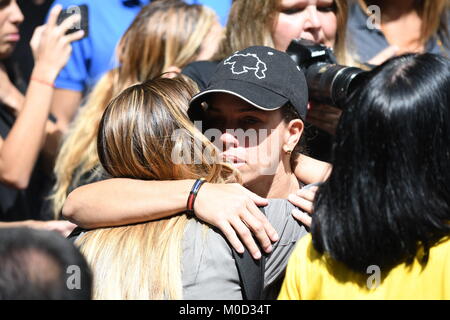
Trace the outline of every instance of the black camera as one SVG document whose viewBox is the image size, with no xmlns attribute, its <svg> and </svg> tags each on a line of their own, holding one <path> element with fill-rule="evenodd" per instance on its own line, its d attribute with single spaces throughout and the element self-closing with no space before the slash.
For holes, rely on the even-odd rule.
<svg viewBox="0 0 450 320">
<path fill-rule="evenodd" d="M 287 50 L 287 52 L 291 57 L 304 72 L 308 86 L 310 100 L 334 106 L 341 109 L 345 108 L 345 103 L 348 97 L 358 85 L 358 79 L 365 73 L 362 69 L 338 65 L 333 51 L 327 47 L 309 40 L 301 39 L 299 40 L 292 40 Z"/>
</svg>

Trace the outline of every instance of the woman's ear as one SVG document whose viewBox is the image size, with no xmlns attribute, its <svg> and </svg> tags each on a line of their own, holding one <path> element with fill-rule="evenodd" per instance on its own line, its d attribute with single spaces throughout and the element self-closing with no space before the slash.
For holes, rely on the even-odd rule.
<svg viewBox="0 0 450 320">
<path fill-rule="evenodd" d="M 181 73 L 181 69 L 175 66 L 170 66 L 165 70 L 163 75 L 162 76 L 162 77 L 167 78 L 173 78 L 177 76 Z"/>
<path fill-rule="evenodd" d="M 290 121 L 288 125 L 285 143 L 284 148 L 283 146 L 285 152 L 289 152 L 288 151 L 292 152 L 297 144 L 298 144 L 302 135 L 304 128 L 304 124 L 302 120 L 300 119 L 295 119 Z"/>
</svg>

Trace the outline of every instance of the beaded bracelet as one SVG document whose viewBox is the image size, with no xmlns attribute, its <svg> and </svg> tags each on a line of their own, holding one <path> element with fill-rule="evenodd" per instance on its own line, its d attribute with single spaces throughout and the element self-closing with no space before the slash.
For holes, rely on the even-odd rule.
<svg viewBox="0 0 450 320">
<path fill-rule="evenodd" d="M 196 180 L 190 192 L 187 203 L 187 213 L 193 215 L 194 215 L 194 206 L 195 200 L 197 196 L 198 192 L 203 184 L 206 182 L 205 178 L 201 178 Z"/>
</svg>

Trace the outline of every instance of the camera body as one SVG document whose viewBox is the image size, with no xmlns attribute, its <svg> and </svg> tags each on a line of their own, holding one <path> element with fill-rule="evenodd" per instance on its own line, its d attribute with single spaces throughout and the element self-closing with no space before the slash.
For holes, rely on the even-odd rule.
<svg viewBox="0 0 450 320">
<path fill-rule="evenodd" d="M 309 40 L 301 39 L 296 39 L 291 41 L 290 45 L 286 51 L 303 71 L 307 81 L 310 100 L 344 109 L 347 98 L 357 86 L 359 77 L 366 72 L 360 68 L 338 65 L 336 58 L 332 50 L 327 47 Z"/>
</svg>

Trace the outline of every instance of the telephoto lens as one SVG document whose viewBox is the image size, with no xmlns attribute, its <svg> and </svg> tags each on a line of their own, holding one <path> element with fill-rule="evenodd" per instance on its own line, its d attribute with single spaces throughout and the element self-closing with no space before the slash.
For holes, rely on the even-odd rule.
<svg viewBox="0 0 450 320">
<path fill-rule="evenodd" d="M 309 96 L 311 100 L 344 109 L 346 100 L 353 90 L 357 88 L 359 83 L 358 79 L 365 73 L 362 69 L 338 65 L 336 59 L 332 50 L 323 45 L 317 44 L 309 40 L 301 39 L 292 41 L 286 51 L 304 72 L 307 82 L 309 92 Z"/>
</svg>

